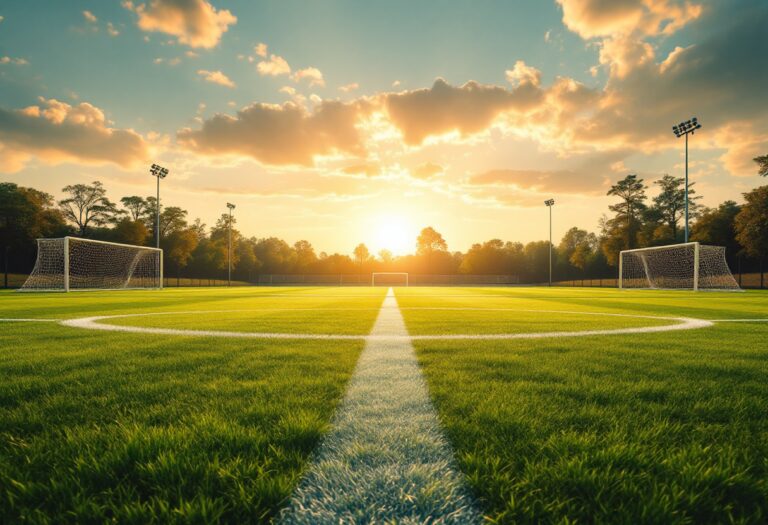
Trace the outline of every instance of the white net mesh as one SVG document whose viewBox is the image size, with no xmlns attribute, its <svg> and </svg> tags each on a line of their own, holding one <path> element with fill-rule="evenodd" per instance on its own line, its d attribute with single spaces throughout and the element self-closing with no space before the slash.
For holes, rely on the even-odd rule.
<svg viewBox="0 0 768 525">
<path fill-rule="evenodd" d="M 69 266 L 68 264 L 69 290 L 100 289 L 161 288 L 161 251 L 151 248 L 111 243 L 74 238 L 61 239 L 39 239 L 37 257 L 34 269 L 21 289 L 25 291 L 42 290 L 66 290 L 65 269 L 65 248 L 68 244 Z"/>
<path fill-rule="evenodd" d="M 684 244 L 627 251 L 621 252 L 621 287 L 626 288 L 682 289 L 722 290 L 736 290 L 740 289 L 727 264 L 724 247 L 700 245 L 696 243 Z M 698 275 L 696 271 L 696 251 L 698 247 Z"/>
</svg>

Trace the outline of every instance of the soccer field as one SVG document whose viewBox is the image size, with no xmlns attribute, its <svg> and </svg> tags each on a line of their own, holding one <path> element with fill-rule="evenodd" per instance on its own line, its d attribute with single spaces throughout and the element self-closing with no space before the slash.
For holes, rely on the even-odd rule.
<svg viewBox="0 0 768 525">
<path fill-rule="evenodd" d="M 307 498 L 344 493 L 346 516 L 362 520 L 374 505 L 343 484 L 356 481 L 359 470 L 387 468 L 386 477 L 421 474 L 367 496 L 396 502 L 376 517 L 396 521 L 471 522 L 481 515 L 490 522 L 616 522 L 633 523 L 766 522 L 768 510 L 768 292 L 706 293 L 564 288 L 395 288 L 393 298 L 386 288 L 340 288 L 279 287 L 42 294 L 0 292 L 0 522 L 261 523 L 271 521 L 322 523 L 330 509 L 304 514 Z M 423 430 L 413 423 L 424 420 L 432 438 L 417 454 L 398 446 Z M 415 351 L 413 368 L 380 370 L 389 353 L 399 367 Z M 427 398 L 419 407 L 408 406 L 409 396 L 419 396 L 422 381 Z M 453 513 L 440 501 L 444 496 L 461 502 Z M 378 420 L 371 406 L 387 414 Z M 420 470 L 434 463 L 444 470 Z M 371 397 L 380 403 L 360 408 Z"/>
</svg>

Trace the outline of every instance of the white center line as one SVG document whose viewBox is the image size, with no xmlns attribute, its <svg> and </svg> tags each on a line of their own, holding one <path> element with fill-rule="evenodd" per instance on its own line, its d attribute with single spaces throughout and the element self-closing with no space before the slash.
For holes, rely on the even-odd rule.
<svg viewBox="0 0 768 525">
<path fill-rule="evenodd" d="M 358 362 L 345 397 L 338 409 L 333 426 L 280 518 L 283 524 L 397 523 L 464 524 L 481 523 L 482 519 L 454 463 L 452 451 L 442 432 L 392 289 L 390 288 L 370 335 L 396 335 L 405 337 L 396 339 L 369 338 Z"/>
</svg>

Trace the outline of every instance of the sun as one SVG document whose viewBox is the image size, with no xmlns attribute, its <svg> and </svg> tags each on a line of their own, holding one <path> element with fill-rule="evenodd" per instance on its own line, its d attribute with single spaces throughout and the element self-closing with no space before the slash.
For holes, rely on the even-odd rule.
<svg viewBox="0 0 768 525">
<path fill-rule="evenodd" d="M 376 217 L 373 221 L 373 236 L 371 246 L 373 253 L 377 253 L 383 249 L 389 250 L 395 255 L 403 255 L 412 252 L 415 242 L 415 235 L 414 230 L 408 218 L 402 215 L 387 214 Z"/>
</svg>

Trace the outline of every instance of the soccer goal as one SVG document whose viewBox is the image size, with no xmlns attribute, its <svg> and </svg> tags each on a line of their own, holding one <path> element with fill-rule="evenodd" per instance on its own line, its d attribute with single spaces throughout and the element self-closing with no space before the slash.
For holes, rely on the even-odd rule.
<svg viewBox="0 0 768 525">
<path fill-rule="evenodd" d="M 33 271 L 19 291 L 56 291 L 134 289 L 163 288 L 163 253 L 161 249 L 70 237 L 50 239 L 37 239 L 37 257 Z"/>
<path fill-rule="evenodd" d="M 696 242 L 621 251 L 619 263 L 619 287 L 624 288 L 710 290 L 741 290 L 727 265 L 724 247 L 703 245 Z"/>
<path fill-rule="evenodd" d="M 404 282 L 404 286 L 409 287 L 409 274 L 405 272 L 374 272 L 372 275 L 371 286 L 376 286 L 377 278 L 378 276 L 380 284 L 390 285 Z"/>
</svg>

